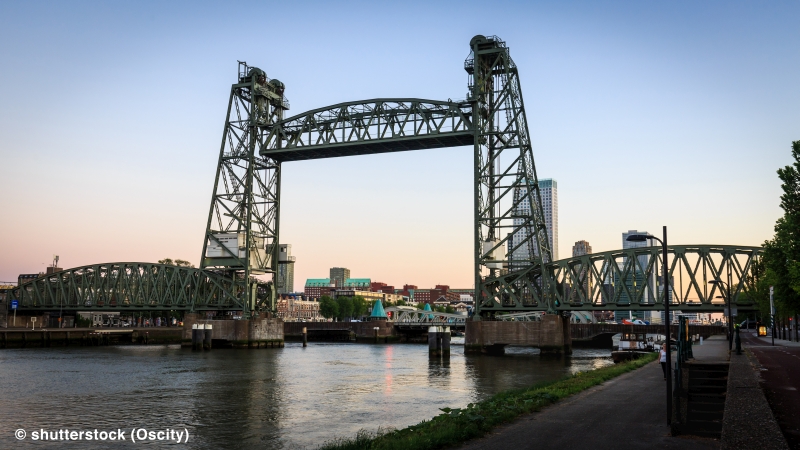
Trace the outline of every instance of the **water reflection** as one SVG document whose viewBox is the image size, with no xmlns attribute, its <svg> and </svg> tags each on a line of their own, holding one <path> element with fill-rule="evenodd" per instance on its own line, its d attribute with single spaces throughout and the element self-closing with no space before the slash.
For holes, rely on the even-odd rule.
<svg viewBox="0 0 800 450">
<path fill-rule="evenodd" d="M 189 351 L 174 347 L 125 347 L 38 349 L 8 349 L 0 352 L 0 392 L 5 393 L 0 415 L 0 449 L 33 443 L 13 440 L 12 432 L 17 428 L 49 427 L 82 429 L 151 428 L 188 428 L 192 436 L 188 448 L 214 448 L 240 446 L 270 449 L 312 448 L 336 435 L 349 437 L 362 428 L 403 427 L 433 417 L 444 407 L 460 407 L 506 389 L 525 387 L 540 381 L 557 379 L 567 374 L 612 364 L 609 350 L 576 350 L 572 357 L 542 358 L 534 349 L 508 348 L 506 356 L 463 355 L 463 347 L 453 345 L 450 358 L 429 358 L 426 345 L 397 344 L 379 345 L 312 343 L 305 350 L 300 344 L 288 343 L 285 349 Z"/>
</svg>

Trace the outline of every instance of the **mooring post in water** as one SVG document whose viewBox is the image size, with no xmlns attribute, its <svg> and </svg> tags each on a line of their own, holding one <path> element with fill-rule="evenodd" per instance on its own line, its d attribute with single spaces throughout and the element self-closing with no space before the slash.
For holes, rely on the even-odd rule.
<svg viewBox="0 0 800 450">
<path fill-rule="evenodd" d="M 199 325 L 197 324 L 193 324 L 192 327 L 192 350 L 197 350 L 202 348 L 200 342 L 200 332 Z"/>
<path fill-rule="evenodd" d="M 205 324 L 204 328 L 204 332 L 203 349 L 206 350 L 210 350 L 212 347 L 212 325 L 210 324 Z"/>
<path fill-rule="evenodd" d="M 450 327 L 443 327 L 443 331 L 441 334 L 441 345 L 442 355 L 446 357 L 450 357 L 450 350 L 451 334 Z"/>
<path fill-rule="evenodd" d="M 434 357 L 441 356 L 441 342 L 440 338 L 439 327 L 431 326 L 428 331 L 429 356 Z"/>
<path fill-rule="evenodd" d="M 374 332 L 374 341 L 376 344 L 379 343 L 379 327 L 375 327 L 373 328 Z"/>
<path fill-rule="evenodd" d="M 307 327 L 303 327 L 302 330 L 302 337 L 303 347 L 307 347 L 308 337 Z"/>
</svg>

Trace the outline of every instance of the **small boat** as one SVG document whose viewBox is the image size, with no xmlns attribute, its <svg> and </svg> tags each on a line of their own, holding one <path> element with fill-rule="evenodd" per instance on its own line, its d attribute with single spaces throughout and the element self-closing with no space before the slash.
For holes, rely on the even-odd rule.
<svg viewBox="0 0 800 450">
<path fill-rule="evenodd" d="M 622 333 L 617 351 L 612 351 L 612 358 L 615 363 L 636 359 L 655 350 L 654 349 L 652 338 L 649 341 L 645 333 Z"/>
</svg>

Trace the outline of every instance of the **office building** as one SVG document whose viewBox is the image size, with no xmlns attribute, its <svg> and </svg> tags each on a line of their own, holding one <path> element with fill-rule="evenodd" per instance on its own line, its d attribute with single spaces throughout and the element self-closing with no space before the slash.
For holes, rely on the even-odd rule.
<svg viewBox="0 0 800 450">
<path fill-rule="evenodd" d="M 335 267 L 330 269 L 330 275 L 329 277 L 332 281 L 336 287 L 343 287 L 346 281 L 346 280 L 350 278 L 350 270 L 346 268 Z"/>
<path fill-rule="evenodd" d="M 555 179 L 541 179 L 538 183 L 540 192 L 546 228 L 553 260 L 559 260 L 558 241 L 558 206 L 557 183 Z M 510 265 L 515 265 L 514 261 L 526 261 L 530 258 L 529 253 L 528 243 L 519 244 L 527 238 L 527 232 L 524 228 L 508 236 L 507 249 Z M 515 194 L 522 197 L 516 212 L 516 216 L 527 216 L 531 214 L 531 203 L 522 188 Z M 526 220 L 522 217 L 513 218 L 513 225 L 520 226 Z M 539 254 L 534 244 L 533 255 Z"/>
<path fill-rule="evenodd" d="M 291 255 L 291 244 L 279 244 L 278 271 L 276 278 L 276 290 L 278 294 L 288 294 L 294 292 L 294 265 L 296 260 L 294 256 Z"/>
<path fill-rule="evenodd" d="M 577 289 L 571 291 L 568 297 L 570 302 L 577 302 L 583 300 L 591 301 L 592 297 L 592 285 L 589 278 L 588 267 L 582 267 L 577 272 L 579 276 L 578 280 L 574 280 L 583 286 L 584 299 L 582 299 Z M 592 253 L 592 249 L 589 243 L 584 240 L 576 242 L 572 249 L 572 257 L 587 255 Z"/>
</svg>

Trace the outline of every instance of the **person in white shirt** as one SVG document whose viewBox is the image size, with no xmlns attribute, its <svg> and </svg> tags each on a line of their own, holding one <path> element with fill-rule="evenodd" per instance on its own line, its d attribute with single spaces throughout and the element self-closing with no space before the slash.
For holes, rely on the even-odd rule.
<svg viewBox="0 0 800 450">
<path fill-rule="evenodd" d="M 666 360 L 667 356 L 667 344 L 665 343 L 661 345 L 660 356 L 660 362 L 662 369 L 664 377 L 664 380 L 666 380 L 667 374 Z"/>
</svg>

